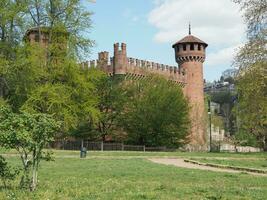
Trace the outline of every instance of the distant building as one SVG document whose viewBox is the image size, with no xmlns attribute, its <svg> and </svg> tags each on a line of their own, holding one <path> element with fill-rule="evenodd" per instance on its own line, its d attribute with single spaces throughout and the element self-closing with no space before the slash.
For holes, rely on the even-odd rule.
<svg viewBox="0 0 267 200">
<path fill-rule="evenodd" d="M 235 90 L 234 80 L 237 75 L 238 71 L 239 70 L 232 68 L 234 69 L 228 69 L 224 71 L 223 71 L 221 76 L 222 78 L 218 81 L 210 82 L 206 82 L 204 86 L 204 92 L 207 93 L 216 93 L 225 91 L 234 92 Z M 232 78 L 232 82 L 231 80 L 225 80 L 228 78 Z"/>
<path fill-rule="evenodd" d="M 222 77 L 225 79 L 231 77 L 233 78 L 237 75 L 238 71 L 237 69 L 231 68 L 233 69 L 228 69 L 222 72 Z"/>
</svg>

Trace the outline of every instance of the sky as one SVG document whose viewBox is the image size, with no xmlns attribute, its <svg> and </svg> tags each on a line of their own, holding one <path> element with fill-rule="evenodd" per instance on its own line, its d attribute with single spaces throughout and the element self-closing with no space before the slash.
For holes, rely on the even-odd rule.
<svg viewBox="0 0 267 200">
<path fill-rule="evenodd" d="M 239 7 L 230 0 L 90 0 L 95 3 L 86 3 L 86 7 L 93 12 L 92 19 L 92 26 L 89 36 L 91 39 L 95 40 L 96 44 L 92 51 L 92 55 L 88 60 L 97 59 L 97 53 L 101 51 L 106 51 L 110 52 L 110 56 L 113 56 L 113 44 L 117 42 L 123 42 L 127 44 L 127 51 L 128 57 L 132 57 L 147 60 L 164 64 L 177 66 L 174 56 L 174 51 L 172 48 L 172 44 L 188 35 L 188 24 L 191 23 L 192 30 L 192 34 L 209 44 L 206 54 L 206 60 L 204 64 L 204 79 L 211 81 L 219 79 L 223 71 L 232 67 L 231 63 L 236 52 L 245 40 L 245 27 Z"/>
</svg>

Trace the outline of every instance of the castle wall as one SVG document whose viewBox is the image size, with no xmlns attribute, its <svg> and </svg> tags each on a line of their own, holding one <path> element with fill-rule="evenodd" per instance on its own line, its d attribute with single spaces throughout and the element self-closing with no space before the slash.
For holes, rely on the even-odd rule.
<svg viewBox="0 0 267 200">
<path fill-rule="evenodd" d="M 184 87 L 186 83 L 186 74 L 179 70 L 179 68 L 175 66 L 171 66 L 153 62 L 145 60 L 129 57 L 127 57 L 126 44 L 122 43 L 123 44 L 115 43 L 114 46 L 114 57 L 109 57 L 109 52 L 99 52 L 97 60 L 93 60 L 82 63 L 82 67 L 87 67 L 89 68 L 93 67 L 97 67 L 102 70 L 109 74 L 109 75 L 118 74 L 135 77 L 140 79 L 146 76 L 150 73 L 158 74 L 163 76 L 168 79 L 177 83 Z"/>
</svg>

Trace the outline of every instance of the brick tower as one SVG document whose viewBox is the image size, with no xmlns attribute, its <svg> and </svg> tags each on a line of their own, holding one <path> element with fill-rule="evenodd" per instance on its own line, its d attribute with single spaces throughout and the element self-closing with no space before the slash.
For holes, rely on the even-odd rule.
<svg viewBox="0 0 267 200">
<path fill-rule="evenodd" d="M 184 95 L 188 98 L 190 105 L 191 130 L 190 136 L 190 140 L 192 145 L 204 145 L 206 132 L 204 112 L 204 94 L 203 67 L 203 63 L 205 60 L 205 50 L 208 45 L 204 42 L 191 34 L 191 28 L 189 24 L 189 35 L 185 37 L 176 43 L 172 47 L 174 48 L 176 61 L 178 63 L 180 71 L 185 72 L 186 82 L 184 90 Z"/>
<path fill-rule="evenodd" d="M 45 48 L 49 48 L 47 47 L 52 44 L 54 49 L 55 48 L 63 52 L 66 52 L 68 44 L 69 33 L 67 31 L 61 30 L 54 30 L 47 27 L 40 27 L 40 29 L 36 27 L 34 27 L 32 28 L 27 30 L 26 34 L 25 32 L 24 40 L 30 43 L 31 44 L 39 43 L 41 47 Z"/>
<path fill-rule="evenodd" d="M 127 56 L 126 45 L 125 43 L 121 43 L 121 46 L 119 43 L 115 43 L 117 44 L 114 44 L 114 49 L 113 66 L 113 71 L 114 75 L 125 75 L 128 65 L 128 60 Z"/>
</svg>

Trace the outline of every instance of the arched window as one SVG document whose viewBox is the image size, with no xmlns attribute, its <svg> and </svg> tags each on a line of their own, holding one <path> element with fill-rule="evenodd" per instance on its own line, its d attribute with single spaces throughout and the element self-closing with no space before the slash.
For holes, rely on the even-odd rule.
<svg viewBox="0 0 267 200">
<path fill-rule="evenodd" d="M 198 44 L 198 49 L 200 52 L 201 48 L 201 44 Z"/>
</svg>

